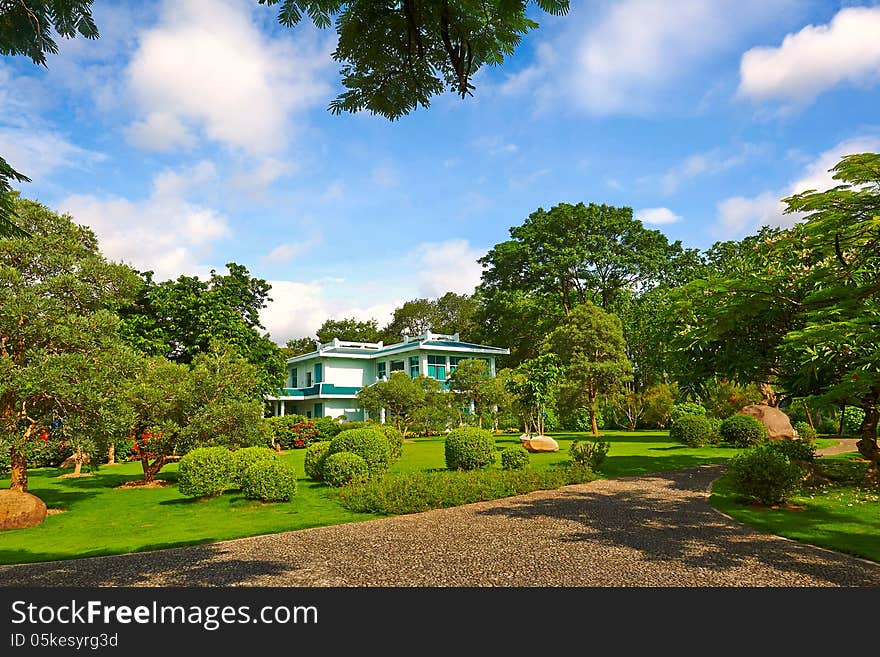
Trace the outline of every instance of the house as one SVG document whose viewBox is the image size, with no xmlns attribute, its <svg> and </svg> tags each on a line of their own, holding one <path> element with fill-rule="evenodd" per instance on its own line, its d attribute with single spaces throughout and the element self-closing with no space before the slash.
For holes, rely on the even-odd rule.
<svg viewBox="0 0 880 657">
<path fill-rule="evenodd" d="M 308 417 L 335 417 L 344 416 L 349 420 L 367 420 L 367 412 L 358 404 L 357 393 L 364 387 L 386 379 L 391 372 L 404 371 L 414 378 L 421 374 L 439 380 L 446 388 L 449 375 L 461 360 L 481 358 L 487 361 L 491 375 L 495 376 L 495 357 L 510 354 L 509 349 L 462 342 L 458 333 L 451 335 L 437 334 L 427 331 L 415 337 L 403 336 L 403 341 L 395 344 L 341 341 L 337 339 L 318 346 L 316 351 L 287 359 L 285 387 L 266 397 L 272 403 L 275 415 L 296 414 Z"/>
</svg>

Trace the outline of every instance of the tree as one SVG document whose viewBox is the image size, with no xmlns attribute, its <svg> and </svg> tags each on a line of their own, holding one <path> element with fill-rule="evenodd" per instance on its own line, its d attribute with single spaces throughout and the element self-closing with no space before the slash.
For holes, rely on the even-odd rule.
<svg viewBox="0 0 880 657">
<path fill-rule="evenodd" d="M 400 307 L 395 309 L 392 319 L 382 330 L 382 339 L 387 343 L 398 342 L 402 334 L 419 335 L 428 330 L 444 334 L 452 334 L 459 333 L 463 340 L 472 339 L 475 332 L 474 317 L 477 305 L 476 300 L 471 296 L 449 292 L 436 299 L 418 298 L 406 302 Z"/>
<path fill-rule="evenodd" d="M 14 203 L 19 222 L 29 236 L 22 238 L 0 238 L 0 415 L 0 446 L 10 451 L 12 467 L 11 489 L 27 491 L 27 441 L 58 426 L 56 420 L 75 419 L 83 431 L 93 422 L 104 396 L 125 376 L 131 354 L 119 340 L 119 319 L 107 308 L 121 306 L 133 298 L 140 283 L 134 271 L 123 265 L 106 262 L 99 252 L 96 236 L 87 228 L 75 224 L 69 215 L 59 215 L 39 203 L 15 197 Z"/>
<path fill-rule="evenodd" d="M 469 406 L 472 402 L 479 427 L 483 427 L 483 419 L 487 414 L 491 415 L 495 407 L 503 403 L 505 398 L 505 391 L 491 375 L 488 363 L 481 359 L 466 359 L 459 362 L 455 370 L 448 376 L 449 388 L 455 396 L 457 402 L 460 407 Z"/>
<path fill-rule="evenodd" d="M 282 349 L 282 354 L 285 359 L 290 358 L 312 352 L 316 350 L 316 339 L 305 337 L 299 337 L 301 338 L 289 339 L 286 344 Z"/>
<path fill-rule="evenodd" d="M 134 450 L 141 461 L 144 483 L 152 482 L 165 465 L 176 460 L 195 447 L 221 445 L 235 448 L 260 444 L 268 445 L 270 438 L 263 420 L 258 369 L 243 358 L 230 345 L 214 342 L 207 352 L 198 354 L 191 365 L 176 363 L 161 357 L 144 359 L 140 369 L 122 385 Z"/>
<path fill-rule="evenodd" d="M 379 417 L 383 408 L 386 413 L 386 421 L 395 424 L 405 437 L 408 433 L 410 426 L 425 417 L 419 413 L 432 404 L 432 395 L 442 395 L 439 382 L 434 379 L 420 375 L 414 379 L 404 372 L 392 372 L 387 381 L 381 381 L 361 389 L 358 393 L 357 398 L 372 416 Z"/>
<path fill-rule="evenodd" d="M 598 435 L 596 415 L 600 395 L 611 396 L 619 392 L 624 384 L 632 379 L 632 367 L 625 353 L 625 344 L 619 318 L 588 302 L 574 308 L 571 313 L 547 338 L 544 345 L 544 350 L 557 356 L 565 369 L 562 394 L 575 405 L 585 405 L 589 408 L 593 435 Z"/>
<path fill-rule="evenodd" d="M 544 354 L 535 358 L 524 361 L 514 370 L 504 376 L 506 389 L 513 395 L 527 433 L 540 436 L 544 434 L 547 409 L 552 407 L 556 399 L 557 389 L 563 373 L 558 357 L 554 354 Z"/>
<path fill-rule="evenodd" d="M 330 104 L 330 110 L 335 114 L 365 110 L 394 120 L 420 107 L 429 107 L 431 97 L 449 88 L 464 98 L 473 92 L 472 78 L 483 65 L 501 65 L 520 43 L 522 36 L 539 25 L 525 16 L 529 0 L 455 2 L 448 0 L 404 0 L 400 2 L 377 2 L 373 0 L 260 0 L 260 5 L 280 5 L 278 17 L 283 26 L 294 27 L 307 14 L 320 29 L 329 27 L 334 17 L 338 39 L 333 58 L 341 64 L 342 83 L 346 90 Z M 533 3 L 543 11 L 556 15 L 568 13 L 569 0 L 537 0 Z"/>
<path fill-rule="evenodd" d="M 646 422 L 661 429 L 665 429 L 671 421 L 671 415 L 672 407 L 678 397 L 678 391 L 677 384 L 660 383 L 645 389 L 643 394 L 645 399 L 646 406 L 644 416 Z"/>
<path fill-rule="evenodd" d="M 0 0 L 0 55 L 23 55 L 28 57 L 37 65 L 46 66 L 46 53 L 58 53 L 58 48 L 53 36 L 53 28 L 62 37 L 73 38 L 78 34 L 89 39 L 98 38 L 98 31 L 91 15 L 92 0 L 30 0 L 26 1 Z M 29 178 L 14 169 L 0 156 L 0 237 L 24 235 L 21 226 L 13 222 L 15 206 L 10 181 L 30 182 Z"/>
<path fill-rule="evenodd" d="M 339 320 L 327 319 L 317 331 L 317 338 L 319 342 L 324 343 L 330 342 L 335 338 L 346 341 L 369 342 L 378 342 L 380 338 L 377 320 L 373 319 L 360 321 L 353 317 Z"/>
<path fill-rule="evenodd" d="M 190 364 L 196 356 L 207 351 L 211 342 L 217 340 L 230 344 L 249 362 L 258 366 L 264 390 L 271 390 L 282 384 L 284 377 L 284 359 L 278 346 L 263 333 L 259 313 L 267 304 L 271 287 L 265 280 L 251 277 L 247 268 L 235 263 L 227 263 L 228 274 L 221 274 L 213 270 L 208 281 L 190 275 L 159 283 L 153 281 L 151 272 L 142 273 L 144 285 L 133 307 L 119 309 L 124 323 L 124 335 L 131 344 L 147 355 L 162 355 L 177 363 Z"/>
</svg>

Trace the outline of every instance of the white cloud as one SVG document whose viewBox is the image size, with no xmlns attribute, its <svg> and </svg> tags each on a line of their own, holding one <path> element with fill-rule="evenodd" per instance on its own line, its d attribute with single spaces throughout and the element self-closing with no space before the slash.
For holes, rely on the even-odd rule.
<svg viewBox="0 0 880 657">
<path fill-rule="evenodd" d="M 675 223 L 682 220 L 681 216 L 676 214 L 668 208 L 664 207 L 659 207 L 655 208 L 646 208 L 635 211 L 635 218 L 645 224 L 660 225 Z"/>
<path fill-rule="evenodd" d="M 508 179 L 508 184 L 511 189 L 518 190 L 530 187 L 539 180 L 551 173 L 551 169 L 547 168 L 543 168 L 529 173 L 514 175 Z"/>
<path fill-rule="evenodd" d="M 497 156 L 512 155 L 518 152 L 519 148 L 516 144 L 505 140 L 498 136 L 492 137 L 482 137 L 473 141 L 471 145 L 473 149 L 479 152 L 487 154 L 494 157 Z"/>
<path fill-rule="evenodd" d="M 291 162 L 272 157 L 266 157 L 254 165 L 246 172 L 237 174 L 231 178 L 231 184 L 238 189 L 247 193 L 252 196 L 259 196 L 266 188 L 277 180 L 295 173 L 298 167 Z"/>
<path fill-rule="evenodd" d="M 158 25 L 139 32 L 139 45 L 127 69 L 129 87 L 138 105 L 147 116 L 159 112 L 176 118 L 180 124 L 197 125 L 209 139 L 254 154 L 272 153 L 284 149 L 298 121 L 293 117 L 314 106 L 325 103 L 332 89 L 325 79 L 334 66 L 330 56 L 333 47 L 329 40 L 304 26 L 293 39 L 290 33 L 278 38 L 269 37 L 260 31 L 253 14 L 256 8 L 251 3 L 240 0 L 163 0 Z"/>
<path fill-rule="evenodd" d="M 782 100 L 797 105 L 811 102 L 821 93 L 845 82 L 858 85 L 872 85 L 880 82 L 880 7 L 848 7 L 840 10 L 827 25 L 809 25 L 797 32 L 786 36 L 779 47 L 756 47 L 747 51 L 741 58 L 739 94 L 758 100 Z"/>
<path fill-rule="evenodd" d="M 714 175 L 731 169 L 741 165 L 757 155 L 763 153 L 766 149 L 759 145 L 746 143 L 727 150 L 718 148 L 691 155 L 677 165 L 669 169 L 661 178 L 660 183 L 661 189 L 664 194 L 673 194 L 679 189 L 681 185 L 695 178 L 706 175 Z"/>
<path fill-rule="evenodd" d="M 93 164 L 106 158 L 103 154 L 82 148 L 72 143 L 59 133 L 36 124 L 28 124 L 14 127 L 0 127 L 0 153 L 12 167 L 32 179 L 42 178 L 53 171 L 64 168 L 88 169 Z"/>
<path fill-rule="evenodd" d="M 110 259 L 125 262 L 140 270 L 153 270 L 158 281 L 173 278 L 181 274 L 206 275 L 212 267 L 199 263 L 200 259 L 210 254 L 211 244 L 232 235 L 226 218 L 214 210 L 188 201 L 186 196 L 198 186 L 215 182 L 216 172 L 212 163 L 202 162 L 191 168 L 180 171 L 165 171 L 154 177 L 152 193 L 149 198 L 135 201 L 120 197 L 98 197 L 94 195 L 72 195 L 59 202 L 59 209 L 71 214 L 77 222 L 90 227 L 98 236 L 103 253 Z"/>
<path fill-rule="evenodd" d="M 450 291 L 462 294 L 472 294 L 481 277 L 483 267 L 476 261 L 485 255 L 486 251 L 473 248 L 468 241 L 463 239 L 452 239 L 441 242 L 418 244 L 410 258 L 417 263 L 418 269 L 416 279 L 420 296 L 438 297 Z"/>
<path fill-rule="evenodd" d="M 167 152 L 181 148 L 187 149 L 193 146 L 196 141 L 187 128 L 176 115 L 165 112 L 152 112 L 142 121 L 135 121 L 124 131 L 129 142 L 141 149 Z"/>
<path fill-rule="evenodd" d="M 715 231 L 718 235 L 727 238 L 755 230 L 763 225 L 783 227 L 791 226 L 799 220 L 802 215 L 796 214 L 784 214 L 785 205 L 780 199 L 810 190 L 823 191 L 839 185 L 840 181 L 834 180 L 830 171 L 844 155 L 880 151 L 880 137 L 872 136 L 862 136 L 841 142 L 821 154 L 806 166 L 798 177 L 786 186 L 776 191 L 766 191 L 752 197 L 738 196 L 725 199 L 718 204 L 718 220 Z"/>
<path fill-rule="evenodd" d="M 677 0 L 673 2 L 658 2 L 654 0 L 623 0 L 615 3 L 604 3 L 597 12 L 595 3 L 574 3 L 563 30 L 556 38 L 538 44 L 535 64 L 507 78 L 501 89 L 503 93 L 531 95 L 540 107 L 558 110 L 560 98 L 566 99 L 578 109 L 596 115 L 645 113 L 654 109 L 663 94 L 697 70 L 711 58 L 735 47 L 744 35 L 765 24 L 768 19 L 780 20 L 788 7 L 797 6 L 793 0 Z"/>
</svg>

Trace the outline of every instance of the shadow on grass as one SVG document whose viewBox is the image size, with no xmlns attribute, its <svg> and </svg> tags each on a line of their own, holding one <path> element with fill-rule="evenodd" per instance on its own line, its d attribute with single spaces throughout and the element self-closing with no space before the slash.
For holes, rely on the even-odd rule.
<svg viewBox="0 0 880 657">
<path fill-rule="evenodd" d="M 621 456 L 611 454 L 607 457 L 600 470 L 605 477 L 615 477 L 634 476 L 656 472 L 674 470 L 690 467 L 723 463 L 728 457 L 724 456 L 708 456 L 688 454 L 660 455 L 655 457 L 638 455 Z M 655 448 L 659 451 L 673 448 Z"/>
<path fill-rule="evenodd" d="M 776 537 L 757 533 L 742 525 L 724 518 L 708 505 L 705 494 L 709 485 L 723 470 L 719 467 L 708 467 L 697 470 L 653 473 L 650 485 L 619 487 L 614 489 L 570 491 L 565 495 L 525 500 L 517 504 L 496 507 L 479 512 L 488 515 L 504 515 L 520 519 L 551 518 L 575 523 L 582 529 L 569 533 L 560 540 L 570 542 L 585 541 L 635 550 L 644 561 L 676 561 L 694 569 L 721 571 L 738 567 L 751 568 L 756 561 L 790 575 L 806 575 L 830 584 L 872 586 L 880 586 L 880 567 L 855 561 L 843 556 L 817 551 L 812 546 L 780 540 Z"/>
</svg>

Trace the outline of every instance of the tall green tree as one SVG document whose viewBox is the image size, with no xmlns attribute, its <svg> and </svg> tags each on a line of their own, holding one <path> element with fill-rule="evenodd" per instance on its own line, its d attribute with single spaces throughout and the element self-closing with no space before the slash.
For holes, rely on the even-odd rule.
<svg viewBox="0 0 880 657">
<path fill-rule="evenodd" d="M 404 372 L 392 372 L 388 379 L 363 388 L 357 394 L 358 399 L 371 415 L 377 419 L 385 408 L 387 422 L 392 423 L 406 436 L 411 426 L 424 418 L 423 411 L 434 404 L 436 395 L 444 395 L 440 390 L 440 383 L 434 379 L 420 375 L 414 379 Z"/>
<path fill-rule="evenodd" d="M 43 431 L 50 431 L 58 419 L 75 418 L 84 431 L 93 425 L 102 401 L 126 374 L 131 355 L 119 339 L 120 325 L 117 317 L 108 307 L 120 307 L 133 298 L 141 282 L 134 271 L 123 265 L 107 262 L 99 252 L 97 239 L 89 229 L 75 224 L 70 216 L 58 214 L 37 202 L 14 198 L 17 220 L 29 236 L 24 238 L 0 238 L 0 446 L 10 451 L 12 466 L 11 489 L 27 491 L 27 442 Z"/>
<path fill-rule="evenodd" d="M 342 83 L 346 90 L 330 104 L 332 113 L 367 111 L 394 120 L 420 107 L 428 107 L 432 97 L 448 89 L 453 90 L 463 98 L 473 93 L 472 78 L 483 65 L 500 65 L 513 53 L 525 34 L 539 26 L 525 14 L 531 3 L 546 12 L 557 15 L 565 14 L 570 6 L 568 0 L 515 0 L 511 1 L 489 0 L 463 1 L 447 0 L 405 0 L 398 2 L 367 0 L 260 0 L 261 5 L 279 5 L 278 21 L 289 27 L 297 25 L 307 15 L 320 28 L 330 27 L 334 20 L 338 39 L 333 58 L 341 64 Z"/>
<path fill-rule="evenodd" d="M 558 388 L 564 372 L 558 357 L 554 354 L 543 354 L 534 358 L 525 360 L 513 370 L 505 370 L 502 380 L 515 401 L 514 405 L 520 413 L 526 432 L 536 436 L 544 435 L 547 413 L 556 403 Z"/>
<path fill-rule="evenodd" d="M 599 401 L 602 396 L 612 396 L 621 392 L 624 384 L 632 380 L 632 366 L 626 355 L 621 323 L 617 317 L 604 311 L 594 304 L 588 302 L 574 308 L 568 317 L 548 336 L 544 346 L 545 351 L 556 355 L 566 370 L 560 395 L 571 407 L 585 406 L 589 408 L 593 435 L 598 435 L 596 416 Z"/>
<path fill-rule="evenodd" d="M 489 365 L 484 359 L 466 359 L 458 362 L 455 370 L 448 377 L 449 389 L 453 394 L 459 407 L 469 406 L 472 402 L 477 419 L 478 427 L 482 428 L 484 418 L 492 415 L 494 408 L 504 404 L 506 400 L 507 392 L 491 374 Z"/>
<path fill-rule="evenodd" d="M 394 311 L 391 321 L 382 330 L 382 339 L 387 343 L 399 342 L 401 334 L 417 335 L 422 334 L 427 330 L 444 334 L 452 334 L 459 333 L 462 340 L 473 340 L 475 336 L 474 318 L 478 302 L 471 296 L 449 292 L 436 299 L 419 298 L 408 301 Z"/>
<path fill-rule="evenodd" d="M 316 340 L 312 338 L 304 337 L 289 339 L 281 350 L 282 354 L 285 359 L 301 355 L 315 351 L 316 347 Z"/>
<path fill-rule="evenodd" d="M 377 320 L 373 319 L 360 321 L 353 317 L 339 320 L 327 319 L 316 333 L 318 341 L 322 343 L 330 342 L 335 338 L 345 341 L 368 342 L 377 342 L 380 338 Z"/>
</svg>

